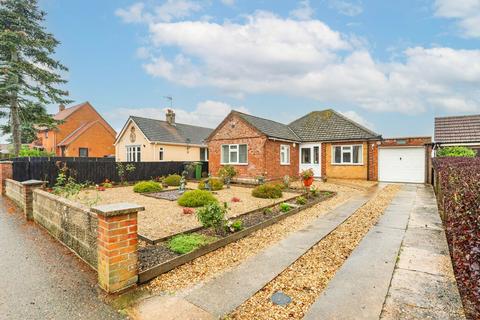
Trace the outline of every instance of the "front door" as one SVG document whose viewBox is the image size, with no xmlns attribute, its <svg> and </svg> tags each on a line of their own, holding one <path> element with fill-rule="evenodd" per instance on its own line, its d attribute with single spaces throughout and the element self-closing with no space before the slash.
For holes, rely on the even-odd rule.
<svg viewBox="0 0 480 320">
<path fill-rule="evenodd" d="M 312 169 L 315 177 L 321 177 L 321 156 L 320 152 L 321 148 L 321 144 L 312 144 L 300 144 L 300 159 L 299 164 L 300 162 L 299 168 L 300 172 L 304 170 Z"/>
</svg>

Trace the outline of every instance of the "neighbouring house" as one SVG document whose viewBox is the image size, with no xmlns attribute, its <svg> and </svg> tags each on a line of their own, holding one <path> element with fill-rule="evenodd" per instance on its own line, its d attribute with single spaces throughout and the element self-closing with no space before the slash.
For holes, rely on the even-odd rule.
<svg viewBox="0 0 480 320">
<path fill-rule="evenodd" d="M 139 162 L 142 161 L 208 161 L 208 151 L 205 139 L 213 130 L 208 128 L 178 123 L 175 122 L 175 114 L 173 110 L 168 109 L 166 115 L 166 121 L 158 120 L 134 116 L 130 116 L 122 129 L 115 142 L 115 152 L 117 161 Z"/>
<path fill-rule="evenodd" d="M 258 176 L 263 176 L 270 180 L 280 179 L 287 175 L 293 177 L 297 176 L 303 170 L 312 169 L 316 177 L 374 180 L 378 180 L 378 147 L 382 139 L 380 135 L 349 119 L 332 109 L 320 111 L 314 111 L 298 119 L 287 125 L 274 121 L 246 114 L 233 110 L 210 135 L 207 139 L 210 157 L 209 169 L 212 174 L 216 174 L 222 165 L 230 164 L 234 166 L 238 172 L 237 181 L 253 182 Z"/>
<path fill-rule="evenodd" d="M 89 102 L 86 102 L 67 108 L 63 104 L 59 106 L 59 111 L 52 118 L 61 122 L 55 129 L 39 128 L 37 135 L 37 141 L 34 142 L 34 146 L 63 157 L 101 157 L 112 156 L 115 152 L 114 143 L 116 135 L 115 131 L 103 118 Z"/>
<path fill-rule="evenodd" d="M 437 117 L 435 118 L 434 139 L 434 148 L 453 146 L 465 146 L 473 149 L 477 151 L 477 156 L 480 156 L 480 115 L 469 115 L 467 116 L 459 116 Z"/>
</svg>

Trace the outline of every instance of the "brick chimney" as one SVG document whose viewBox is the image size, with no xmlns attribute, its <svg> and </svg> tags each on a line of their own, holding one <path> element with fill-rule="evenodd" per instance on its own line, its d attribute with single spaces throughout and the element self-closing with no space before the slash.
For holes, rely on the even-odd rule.
<svg viewBox="0 0 480 320">
<path fill-rule="evenodd" d="M 175 125 L 175 114 L 174 110 L 170 109 L 167 109 L 166 115 L 166 119 L 167 123 L 169 123 L 171 125 Z"/>
<path fill-rule="evenodd" d="M 60 104 L 59 107 L 59 112 L 66 110 L 65 109 L 65 105 L 64 104 Z"/>
</svg>

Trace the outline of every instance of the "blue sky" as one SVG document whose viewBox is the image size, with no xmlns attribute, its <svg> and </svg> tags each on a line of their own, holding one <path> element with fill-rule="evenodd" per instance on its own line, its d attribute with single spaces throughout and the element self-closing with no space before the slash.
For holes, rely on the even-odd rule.
<svg viewBox="0 0 480 320">
<path fill-rule="evenodd" d="M 74 0 L 40 0 L 41 8 L 47 12 L 46 26 L 61 42 L 56 55 L 70 70 L 66 75 L 71 98 L 77 102 L 90 101 L 117 130 L 131 114 L 164 119 L 164 108 L 170 104 L 163 96 L 173 96 L 177 121 L 213 127 L 233 108 L 286 123 L 313 110 L 320 110 L 331 107 L 364 124 L 386 137 L 395 136 L 432 135 L 433 116 L 480 113 L 480 2 L 476 0 L 409 0 L 397 1 L 337 0 L 305 1 L 268 0 L 258 1 L 232 0 L 178 1 Z M 52 113 L 56 107 L 48 106 Z"/>
</svg>

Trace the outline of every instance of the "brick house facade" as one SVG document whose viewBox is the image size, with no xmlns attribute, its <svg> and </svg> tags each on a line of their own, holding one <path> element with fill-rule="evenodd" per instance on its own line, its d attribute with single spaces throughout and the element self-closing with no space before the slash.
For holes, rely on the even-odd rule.
<svg viewBox="0 0 480 320">
<path fill-rule="evenodd" d="M 52 117 L 61 122 L 55 129 L 41 128 L 38 130 L 37 139 L 34 143 L 35 147 L 44 149 L 46 151 L 55 153 L 56 156 L 75 157 L 102 157 L 112 155 L 115 153 L 114 143 L 116 135 L 115 131 L 94 108 L 88 101 L 66 109 L 63 105 L 59 105 L 59 112 Z"/>
<path fill-rule="evenodd" d="M 210 157 L 209 168 L 211 174 L 215 175 L 224 164 L 232 164 L 237 171 L 237 179 L 250 182 L 259 176 L 264 176 L 269 180 L 281 180 L 284 176 L 297 177 L 302 169 L 312 168 L 318 177 L 371 180 L 378 180 L 378 142 L 382 137 L 331 110 L 327 110 L 319 112 L 314 112 L 288 125 L 234 111 L 229 114 L 207 139 Z M 332 130 L 331 138 L 326 140 L 330 133 L 316 135 L 315 130 Z M 345 128 L 346 133 L 339 134 L 338 128 Z M 326 129 L 316 121 L 324 121 Z M 246 157 L 242 154 L 246 148 Z"/>
</svg>

